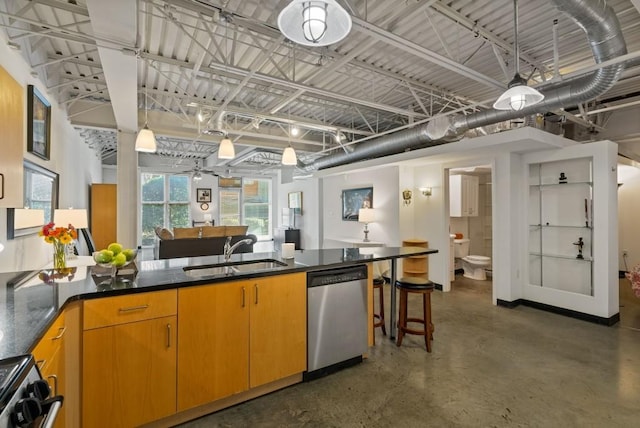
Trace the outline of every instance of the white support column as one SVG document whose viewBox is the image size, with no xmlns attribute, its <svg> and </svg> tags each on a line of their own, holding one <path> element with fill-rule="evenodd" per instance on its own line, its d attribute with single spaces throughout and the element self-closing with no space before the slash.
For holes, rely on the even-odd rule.
<svg viewBox="0 0 640 428">
<path fill-rule="evenodd" d="M 135 144 L 136 134 L 131 132 L 126 132 L 118 131 L 117 172 L 117 241 L 122 244 L 125 248 L 136 248 L 138 244 L 137 233 L 137 222 L 138 216 L 137 212 L 138 202 L 138 176 L 137 172 L 138 156 L 135 150 Z"/>
</svg>

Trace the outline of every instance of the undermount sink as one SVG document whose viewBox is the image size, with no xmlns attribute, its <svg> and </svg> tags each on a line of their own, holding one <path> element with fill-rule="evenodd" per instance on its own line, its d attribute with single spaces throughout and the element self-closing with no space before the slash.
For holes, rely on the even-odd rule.
<svg viewBox="0 0 640 428">
<path fill-rule="evenodd" d="M 288 264 L 272 259 L 265 259 L 263 260 L 233 262 L 222 264 L 195 266 L 187 266 L 182 268 L 188 276 L 199 277 L 197 278 L 218 275 L 227 275 L 235 273 L 247 273 L 257 271 L 267 270 L 284 266 Z"/>
</svg>

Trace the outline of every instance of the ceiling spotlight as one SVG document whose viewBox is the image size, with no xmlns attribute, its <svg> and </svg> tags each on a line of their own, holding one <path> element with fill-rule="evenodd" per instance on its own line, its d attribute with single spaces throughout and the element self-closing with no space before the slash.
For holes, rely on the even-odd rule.
<svg viewBox="0 0 640 428">
<path fill-rule="evenodd" d="M 193 181 L 200 181 L 202 178 L 202 173 L 201 175 L 200 171 L 196 171 L 193 175 Z"/>
<path fill-rule="evenodd" d="M 305 0 L 292 0 L 280 13 L 278 17 L 278 26 L 283 35 L 295 43 L 308 46 L 326 46 L 340 41 L 351 31 L 352 21 L 348 12 L 334 0 L 309 1 Z"/>
<path fill-rule="evenodd" d="M 203 114 L 202 110 L 199 110 L 197 114 L 197 118 L 199 122 L 203 123 L 205 119 L 204 112 Z"/>
<path fill-rule="evenodd" d="M 346 138 L 344 136 L 341 132 L 337 131 L 334 137 L 334 138 L 337 143 L 339 143 Z"/>
<path fill-rule="evenodd" d="M 295 126 L 294 125 L 291 129 L 291 135 L 294 136 L 298 136 L 300 131 L 298 130 L 300 129 Z"/>
</svg>

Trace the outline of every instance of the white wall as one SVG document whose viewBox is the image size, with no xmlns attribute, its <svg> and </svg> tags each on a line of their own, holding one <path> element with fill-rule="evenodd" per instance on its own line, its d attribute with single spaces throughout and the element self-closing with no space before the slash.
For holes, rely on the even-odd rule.
<svg viewBox="0 0 640 428">
<path fill-rule="evenodd" d="M 618 189 L 618 211 L 619 227 L 618 231 L 619 241 L 619 260 L 618 269 L 624 271 L 629 270 L 640 263 L 640 228 L 637 223 L 640 210 L 640 168 L 629 166 L 627 169 L 629 174 L 622 174 L 624 168 L 619 165 L 619 178 L 618 183 L 624 183 Z M 622 253 L 625 249 L 627 252 L 626 264 Z"/>
<path fill-rule="evenodd" d="M 274 224 L 276 227 L 281 226 L 281 216 L 282 208 L 288 208 L 288 196 L 289 192 L 302 192 L 302 214 L 296 217 L 296 227 L 300 229 L 301 233 L 301 245 L 303 249 L 315 249 L 320 248 L 321 244 L 320 235 L 320 227 L 323 214 L 323 210 L 320 201 L 320 181 L 316 178 L 310 178 L 302 180 L 295 180 L 291 183 L 279 184 L 278 188 L 276 208 Z"/>
<path fill-rule="evenodd" d="M 322 178 L 321 188 L 322 192 L 322 203 L 319 208 L 323 213 L 322 223 L 323 233 L 323 246 L 325 245 L 324 241 L 343 238 L 363 239 L 364 224 L 354 221 L 342 221 L 342 190 L 366 187 L 373 187 L 373 207 L 376 211 L 376 222 L 369 224 L 369 240 L 383 242 L 388 246 L 400 246 L 402 239 L 398 219 L 400 218 L 399 207 L 400 192 L 398 166 L 381 167 L 377 169 L 338 174 Z"/>
<path fill-rule="evenodd" d="M 25 128 L 24 157 L 29 160 L 59 174 L 59 207 L 88 208 L 89 194 L 89 185 L 93 182 L 101 182 L 102 174 L 100 158 L 84 142 L 70 124 L 65 113 L 59 106 L 53 94 L 47 92 L 44 84 L 31 75 L 32 70 L 19 52 L 8 48 L 5 34 L 0 32 L 0 64 L 24 87 L 25 101 L 25 111 L 24 118 Z M 0 241 L 6 247 L 0 255 L 0 272 L 7 272 L 37 269 L 52 260 L 52 247 L 44 242 L 42 238 L 36 235 L 25 236 L 10 240 L 6 239 L 7 209 L 0 209 Z M 28 84 L 34 85 L 52 105 L 51 144 L 51 159 L 46 161 L 26 152 L 26 93 Z"/>
</svg>

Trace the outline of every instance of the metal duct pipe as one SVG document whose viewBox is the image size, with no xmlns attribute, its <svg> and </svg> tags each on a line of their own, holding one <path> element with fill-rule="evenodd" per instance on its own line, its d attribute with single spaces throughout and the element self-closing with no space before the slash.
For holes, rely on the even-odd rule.
<svg viewBox="0 0 640 428">
<path fill-rule="evenodd" d="M 540 103 L 518 111 L 507 111 L 489 110 L 468 115 L 457 115 L 453 117 L 441 117 L 431 121 L 427 125 L 423 125 L 378 138 L 357 146 L 352 153 L 338 153 L 318 160 L 303 169 L 309 171 L 322 169 L 354 162 L 403 152 L 409 149 L 414 149 L 442 144 L 470 129 L 484 126 L 512 119 L 554 110 L 565 106 L 578 104 L 594 98 L 610 89 L 620 77 L 624 68 L 624 64 L 616 64 L 595 71 L 587 77 L 542 91 L 546 98 Z M 627 53 L 619 22 L 613 10 L 607 6 L 605 0 L 550 0 L 558 9 L 566 14 L 584 30 L 591 47 L 596 63 L 600 63 Z"/>
</svg>

